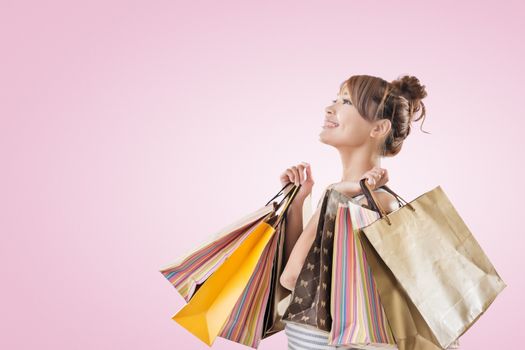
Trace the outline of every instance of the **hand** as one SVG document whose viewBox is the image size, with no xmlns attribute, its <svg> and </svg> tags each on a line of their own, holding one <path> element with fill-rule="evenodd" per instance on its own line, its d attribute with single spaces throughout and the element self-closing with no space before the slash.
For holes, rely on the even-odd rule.
<svg viewBox="0 0 525 350">
<path fill-rule="evenodd" d="M 376 189 L 384 185 L 389 181 L 387 169 L 378 167 L 373 167 L 373 168 L 369 170 L 362 175 L 361 179 L 366 178 L 367 180 L 368 187 L 372 190 Z"/>
<path fill-rule="evenodd" d="M 303 201 L 311 193 L 314 183 L 313 177 L 312 176 L 310 164 L 305 162 L 302 162 L 297 165 L 292 166 L 288 168 L 281 174 L 280 178 L 281 186 L 285 185 L 288 183 L 292 182 L 296 185 L 302 184 L 294 200 Z M 306 169 L 306 175 L 303 173 Z"/>
</svg>

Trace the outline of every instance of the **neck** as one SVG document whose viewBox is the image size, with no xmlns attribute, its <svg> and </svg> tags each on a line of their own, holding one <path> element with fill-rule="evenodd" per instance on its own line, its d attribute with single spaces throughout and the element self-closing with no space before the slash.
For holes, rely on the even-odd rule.
<svg viewBox="0 0 525 350">
<path fill-rule="evenodd" d="M 355 149 L 356 148 L 343 149 L 338 149 L 342 163 L 343 169 L 342 177 L 341 181 L 359 182 L 363 174 L 376 166 L 380 168 L 380 157 L 374 154 L 371 149 L 367 149 L 366 147 Z"/>
</svg>

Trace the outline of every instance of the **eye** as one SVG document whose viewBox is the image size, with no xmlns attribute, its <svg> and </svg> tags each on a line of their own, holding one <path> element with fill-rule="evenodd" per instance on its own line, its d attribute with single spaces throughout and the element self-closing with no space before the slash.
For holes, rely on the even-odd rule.
<svg viewBox="0 0 525 350">
<path fill-rule="evenodd" d="M 338 101 L 336 100 L 332 100 L 333 103 L 336 103 Z"/>
<path fill-rule="evenodd" d="M 343 99 L 343 104 L 348 103 L 346 104 L 352 105 L 351 101 L 347 99 Z"/>
</svg>

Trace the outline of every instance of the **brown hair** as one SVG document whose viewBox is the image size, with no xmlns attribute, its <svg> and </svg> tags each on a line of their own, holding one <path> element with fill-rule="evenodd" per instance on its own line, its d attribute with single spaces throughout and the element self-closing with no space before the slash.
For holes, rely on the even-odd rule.
<svg viewBox="0 0 525 350">
<path fill-rule="evenodd" d="M 381 155 L 387 157 L 392 157 L 400 152 L 404 139 L 409 135 L 412 121 L 417 121 L 425 117 L 426 113 L 425 106 L 421 100 L 428 95 L 423 84 L 422 86 L 417 77 L 406 75 L 390 82 L 378 77 L 367 75 L 354 75 L 342 83 L 340 87 L 340 92 L 346 86 L 350 94 L 350 99 L 362 117 L 370 121 L 374 121 L 382 119 L 389 119 L 392 125 L 391 130 L 381 148 L 382 150 Z M 415 120 L 414 116 L 421 109 L 421 115 Z M 422 128 L 421 123 L 421 130 L 426 133 Z"/>
</svg>

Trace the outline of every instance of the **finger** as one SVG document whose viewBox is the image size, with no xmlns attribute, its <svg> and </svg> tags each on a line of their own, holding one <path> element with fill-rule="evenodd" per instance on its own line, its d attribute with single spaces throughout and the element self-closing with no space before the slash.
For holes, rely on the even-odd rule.
<svg viewBox="0 0 525 350">
<path fill-rule="evenodd" d="M 367 178 L 367 183 L 371 185 L 375 185 L 375 183 L 376 181 L 372 175 L 368 175 L 366 176 Z"/>
<path fill-rule="evenodd" d="M 292 166 L 292 170 L 294 174 L 294 182 L 296 186 L 298 184 L 300 179 L 299 172 L 297 166 Z"/>
<path fill-rule="evenodd" d="M 369 180 L 368 179 L 369 184 L 371 180 L 373 180 L 377 182 L 380 177 L 375 171 L 371 170 L 368 172 L 367 172 L 366 176 Z"/>
<path fill-rule="evenodd" d="M 378 174 L 376 170 L 370 170 L 367 174 L 367 175 L 372 176 L 376 176 Z"/>
<path fill-rule="evenodd" d="M 290 182 L 287 174 L 285 173 L 282 174 L 284 175 L 280 177 L 280 182 L 282 186 L 284 186 L 288 184 Z"/>
<path fill-rule="evenodd" d="M 302 164 L 300 164 L 296 167 L 298 168 L 299 178 L 299 183 L 303 183 L 305 179 L 304 170 L 305 166 Z"/>
<path fill-rule="evenodd" d="M 290 182 L 294 182 L 295 181 L 295 177 L 294 173 L 291 168 L 288 168 L 286 171 L 287 174 L 290 181 Z"/>
<path fill-rule="evenodd" d="M 378 166 L 374 166 L 373 169 L 373 171 L 375 171 L 379 173 L 382 173 L 384 170 L 385 169 Z"/>
<path fill-rule="evenodd" d="M 310 165 L 308 164 L 306 167 L 306 171 L 307 179 L 311 180 L 312 182 L 313 180 L 312 173 Z"/>
<path fill-rule="evenodd" d="M 375 171 L 372 167 L 372 169 L 368 170 L 365 174 L 364 176 L 372 176 L 377 173 Z"/>
<path fill-rule="evenodd" d="M 302 163 L 301 161 L 301 165 L 304 167 L 302 168 L 307 170 L 306 171 L 303 180 L 305 180 L 309 179 L 308 172 L 307 172 L 310 165 L 309 163 L 303 161 Z"/>
<path fill-rule="evenodd" d="M 381 186 L 385 185 L 388 181 L 388 175 L 383 175 L 381 178 Z"/>
</svg>

